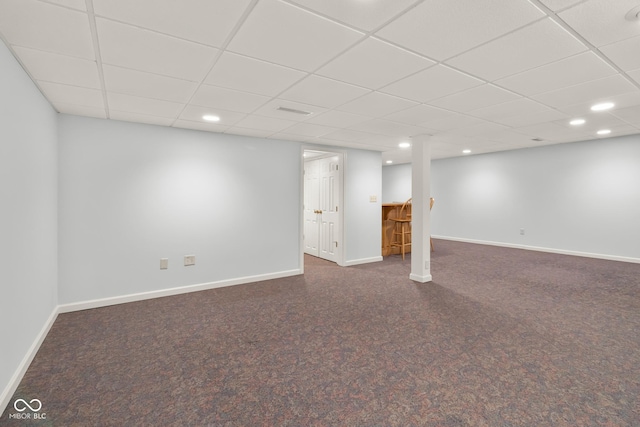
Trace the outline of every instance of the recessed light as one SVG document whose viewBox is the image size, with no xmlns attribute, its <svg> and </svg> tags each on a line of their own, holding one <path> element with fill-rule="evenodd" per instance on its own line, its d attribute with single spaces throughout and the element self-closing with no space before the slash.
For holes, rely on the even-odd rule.
<svg viewBox="0 0 640 427">
<path fill-rule="evenodd" d="M 215 115 L 203 115 L 203 120 L 211 122 L 218 122 L 220 119 L 220 117 Z"/>
<path fill-rule="evenodd" d="M 584 119 L 575 119 L 570 121 L 570 125 L 577 126 L 584 124 L 587 121 Z"/>
<path fill-rule="evenodd" d="M 602 111 L 607 110 L 613 108 L 615 104 L 611 102 L 606 102 L 604 103 L 596 104 L 591 107 L 591 110 L 594 111 Z"/>
<path fill-rule="evenodd" d="M 471 151 L 470 149 L 466 149 L 462 151 L 464 154 L 468 154 L 472 152 Z"/>
<path fill-rule="evenodd" d="M 597 131 L 597 134 L 600 135 L 606 135 L 611 133 L 611 130 L 607 129 L 604 129 Z"/>
<path fill-rule="evenodd" d="M 411 143 L 407 142 L 403 142 L 398 145 L 401 148 L 407 148 L 411 147 Z"/>
<path fill-rule="evenodd" d="M 388 160 L 387 159 L 386 164 L 391 164 L 394 162 L 392 160 Z"/>
</svg>

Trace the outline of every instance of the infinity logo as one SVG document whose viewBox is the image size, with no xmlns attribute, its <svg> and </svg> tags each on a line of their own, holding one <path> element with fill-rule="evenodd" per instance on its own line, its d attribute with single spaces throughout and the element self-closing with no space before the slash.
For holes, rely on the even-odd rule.
<svg viewBox="0 0 640 427">
<path fill-rule="evenodd" d="M 28 403 L 23 399 L 17 399 L 14 403 L 14 409 L 19 412 L 23 412 L 28 408 L 33 412 L 37 412 L 41 410 L 42 406 L 42 405 L 41 401 L 37 399 L 33 399 Z M 37 408 L 35 408 L 29 404 L 34 404 L 35 401 L 37 404 Z M 18 404 L 21 402 L 24 406 L 19 407 Z"/>
</svg>

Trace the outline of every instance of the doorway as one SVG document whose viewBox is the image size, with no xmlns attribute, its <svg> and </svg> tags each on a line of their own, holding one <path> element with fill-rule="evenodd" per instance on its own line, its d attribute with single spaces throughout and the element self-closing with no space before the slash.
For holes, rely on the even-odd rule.
<svg viewBox="0 0 640 427">
<path fill-rule="evenodd" d="M 303 220 L 304 224 L 303 233 L 303 243 L 304 253 L 342 265 L 343 244 L 342 231 L 342 171 L 343 157 L 341 153 L 312 150 L 304 150 L 304 185 Z"/>
</svg>

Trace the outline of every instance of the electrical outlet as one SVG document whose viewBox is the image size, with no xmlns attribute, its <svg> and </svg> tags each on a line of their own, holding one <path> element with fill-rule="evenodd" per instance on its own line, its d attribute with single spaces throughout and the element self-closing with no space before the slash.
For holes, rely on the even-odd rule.
<svg viewBox="0 0 640 427">
<path fill-rule="evenodd" d="M 160 269 L 168 269 L 168 258 L 161 258 L 160 261 Z"/>
<path fill-rule="evenodd" d="M 525 230 L 524 228 L 520 228 L 520 235 L 525 235 Z"/>
<path fill-rule="evenodd" d="M 195 255 L 188 255 L 184 256 L 184 266 L 191 266 L 195 265 Z"/>
<path fill-rule="evenodd" d="M 375 195 L 370 195 L 370 202 L 372 203 L 376 203 L 377 201 L 377 196 Z"/>
</svg>

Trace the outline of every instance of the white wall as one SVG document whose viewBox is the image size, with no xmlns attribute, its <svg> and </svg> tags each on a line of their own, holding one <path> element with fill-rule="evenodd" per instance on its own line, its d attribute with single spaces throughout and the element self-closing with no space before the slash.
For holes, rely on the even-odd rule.
<svg viewBox="0 0 640 427">
<path fill-rule="evenodd" d="M 0 413 L 11 397 L 15 380 L 30 361 L 26 359 L 31 349 L 39 339 L 56 307 L 57 265 L 57 177 L 56 114 L 2 42 L 0 43 L 0 143 Z"/>
<path fill-rule="evenodd" d="M 301 158 L 300 144 L 294 142 L 269 140 L 147 125 L 62 115 L 59 122 L 60 168 L 60 264 L 59 297 L 61 305 L 163 290 L 190 285 L 205 284 L 256 276 L 260 278 L 274 274 L 294 274 L 300 270 L 299 230 Z M 196 266 L 183 267 L 183 255 L 196 255 Z M 159 258 L 169 258 L 169 270 L 159 270 Z"/>
<path fill-rule="evenodd" d="M 640 135 L 627 136 L 446 159 L 432 161 L 432 194 L 436 201 L 431 215 L 433 236 L 501 244 L 631 261 L 640 261 L 640 139 Z M 399 166 L 384 167 L 384 181 L 396 179 L 396 183 L 384 182 L 384 188 L 392 188 L 410 178 L 410 172 Z M 522 227 L 525 234 L 519 235 Z"/>
<path fill-rule="evenodd" d="M 351 149 L 347 151 L 345 170 L 345 230 L 346 248 L 345 265 L 351 265 L 366 262 L 381 261 L 381 191 L 382 185 L 381 162 L 381 153 L 377 152 Z M 370 196 L 376 196 L 376 202 L 370 202 Z"/>
<path fill-rule="evenodd" d="M 555 249 L 572 252 L 601 255 L 640 260 L 640 148 L 640 135 L 628 136 L 510 151 L 434 161 L 432 188 L 437 201 L 433 213 L 433 234 L 445 236 Z M 520 235 L 520 228 L 525 229 L 525 235 Z"/>
<path fill-rule="evenodd" d="M 404 202 L 411 197 L 412 182 L 411 163 L 407 163 L 405 164 L 382 166 L 382 202 L 385 203 Z"/>
</svg>

